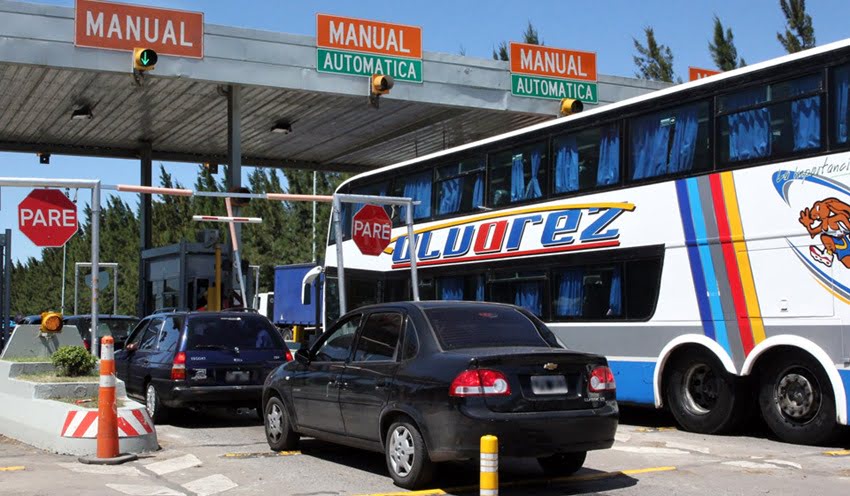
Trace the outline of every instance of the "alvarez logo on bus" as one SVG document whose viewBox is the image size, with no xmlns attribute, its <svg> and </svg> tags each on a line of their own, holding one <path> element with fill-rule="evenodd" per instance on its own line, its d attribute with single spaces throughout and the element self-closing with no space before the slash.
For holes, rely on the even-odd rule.
<svg viewBox="0 0 850 496">
<path fill-rule="evenodd" d="M 448 222 L 417 231 L 417 264 L 423 266 L 498 259 L 528 255 L 539 255 L 571 251 L 616 247 L 620 245 L 618 228 L 614 227 L 616 221 L 623 213 L 634 211 L 636 205 L 625 202 L 604 202 L 572 205 L 550 205 L 475 216 L 462 223 Z M 392 268 L 405 268 L 410 266 L 410 250 L 407 236 L 403 235 L 392 240 L 392 245 L 384 252 L 392 254 Z"/>
</svg>

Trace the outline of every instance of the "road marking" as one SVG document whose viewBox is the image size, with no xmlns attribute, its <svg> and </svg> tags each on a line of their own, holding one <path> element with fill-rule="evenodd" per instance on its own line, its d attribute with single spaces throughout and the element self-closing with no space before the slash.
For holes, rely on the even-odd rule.
<svg viewBox="0 0 850 496">
<path fill-rule="evenodd" d="M 623 433 L 619 432 L 615 433 L 615 441 L 623 443 L 627 442 L 631 439 L 631 435 Z"/>
<path fill-rule="evenodd" d="M 106 484 L 106 486 L 114 490 L 130 496 L 186 496 L 185 493 L 179 492 L 164 486 L 149 486 L 120 484 Z"/>
<path fill-rule="evenodd" d="M 773 459 L 769 459 L 765 461 L 776 465 L 786 466 L 795 468 L 799 470 L 802 470 L 802 468 L 801 464 L 800 464 L 793 462 L 783 460 Z"/>
<path fill-rule="evenodd" d="M 145 468 L 153 472 L 158 475 L 162 475 L 202 465 L 202 461 L 192 454 L 188 454 L 186 455 L 145 465 Z"/>
<path fill-rule="evenodd" d="M 279 452 L 257 452 L 255 453 L 245 452 L 227 453 L 221 456 L 224 458 L 243 459 L 258 458 L 266 458 L 301 455 L 301 451 L 283 451 Z"/>
<path fill-rule="evenodd" d="M 221 474 L 216 474 L 186 483 L 181 486 L 199 496 L 209 496 L 232 489 L 239 486 L 227 477 Z"/>
<path fill-rule="evenodd" d="M 831 456 L 846 456 L 850 455 L 850 450 L 836 450 L 832 451 L 827 451 L 823 452 L 824 455 Z"/>
<path fill-rule="evenodd" d="M 749 469 L 779 469 L 780 467 L 776 465 L 769 463 L 760 463 L 742 460 L 737 461 L 733 461 L 723 462 L 722 465 L 732 466 Z"/>
<path fill-rule="evenodd" d="M 0 467 L 0 472 L 4 472 L 19 471 L 25 470 L 25 466 L 8 466 L 6 467 Z"/>
<path fill-rule="evenodd" d="M 131 466 L 109 465 L 91 465 L 76 463 L 59 463 L 58 465 L 74 472 L 81 473 L 103 475 L 128 476 L 137 477 L 143 474 L 136 468 Z"/>
<path fill-rule="evenodd" d="M 691 444 L 677 442 L 673 441 L 665 442 L 666 447 L 670 448 L 679 449 L 697 452 L 705 454 L 710 454 L 710 450 L 708 447 L 704 447 Z"/>
<path fill-rule="evenodd" d="M 678 449 L 651 447 L 641 447 L 619 446 L 614 446 L 610 449 L 618 451 L 642 454 L 674 455 L 690 455 L 689 451 Z"/>
<path fill-rule="evenodd" d="M 674 431 L 678 430 L 674 427 L 664 427 L 652 428 L 642 427 L 636 429 L 636 432 L 646 433 L 659 432 L 664 432 Z"/>
<path fill-rule="evenodd" d="M 552 478 L 542 478 L 513 481 L 508 481 L 500 483 L 500 487 L 512 487 L 531 486 L 545 484 L 560 483 L 583 482 L 609 479 L 619 477 L 661 472 L 675 471 L 677 467 L 671 466 L 661 466 L 639 469 L 634 469 L 612 472 L 603 472 Z M 384 493 L 361 494 L 355 496 L 418 496 L 445 495 L 450 493 L 471 491 L 479 488 L 476 484 L 445 489 L 428 489 L 424 490 Z"/>
</svg>

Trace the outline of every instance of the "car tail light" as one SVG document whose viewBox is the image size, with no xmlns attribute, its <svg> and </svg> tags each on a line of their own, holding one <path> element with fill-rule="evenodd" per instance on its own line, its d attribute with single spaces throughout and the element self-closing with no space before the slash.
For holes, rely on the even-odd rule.
<svg viewBox="0 0 850 496">
<path fill-rule="evenodd" d="M 505 375 L 501 372 L 487 369 L 482 369 L 478 370 L 467 370 L 460 373 L 453 381 L 451 385 L 449 395 L 456 397 L 479 396 L 509 396 L 511 392 L 509 384 Z"/>
<path fill-rule="evenodd" d="M 614 376 L 609 367 L 605 366 L 598 366 L 591 371 L 588 386 L 590 392 L 616 391 L 616 386 Z"/>
<path fill-rule="evenodd" d="M 286 348 L 285 353 L 285 358 L 287 362 L 289 362 L 293 360 L 293 356 L 290 350 Z"/>
<path fill-rule="evenodd" d="M 90 341 L 88 339 L 84 339 L 83 342 L 84 342 L 84 346 L 87 351 L 91 351 Z"/>
<path fill-rule="evenodd" d="M 175 356 L 171 372 L 171 380 L 186 380 L 186 368 L 185 370 L 186 357 L 185 352 L 178 352 Z"/>
</svg>

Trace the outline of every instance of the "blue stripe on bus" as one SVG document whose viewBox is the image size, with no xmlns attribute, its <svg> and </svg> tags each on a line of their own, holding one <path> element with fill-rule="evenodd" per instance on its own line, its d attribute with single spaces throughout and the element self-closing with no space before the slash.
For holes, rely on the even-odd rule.
<svg viewBox="0 0 850 496">
<path fill-rule="evenodd" d="M 838 371 L 843 383 L 845 392 L 845 399 L 847 403 L 847 411 L 850 412 L 850 369 L 839 369 Z M 849 421 L 847 425 L 850 425 Z"/>
<path fill-rule="evenodd" d="M 694 283 L 696 296 L 701 319 L 703 324 L 705 335 L 714 341 L 715 337 L 714 326 L 710 315 L 709 304 L 707 298 L 707 293 L 698 249 L 696 243 L 690 206 L 685 180 L 676 180 L 676 186 L 680 213 L 685 234 L 685 243 L 687 247 L 688 254 L 692 276 Z"/>
<path fill-rule="evenodd" d="M 617 402 L 641 404 L 646 405 L 654 405 L 654 371 L 656 362 L 619 361 L 609 361 L 609 366 L 614 374 L 615 378 Z"/>
<path fill-rule="evenodd" d="M 716 341 L 732 356 L 727 334 L 725 319 L 720 298 L 720 292 L 711 254 L 708 244 L 708 237 L 696 178 L 688 178 L 686 180 L 694 225 L 694 229 L 706 286 L 711 316 L 715 327 Z"/>
</svg>

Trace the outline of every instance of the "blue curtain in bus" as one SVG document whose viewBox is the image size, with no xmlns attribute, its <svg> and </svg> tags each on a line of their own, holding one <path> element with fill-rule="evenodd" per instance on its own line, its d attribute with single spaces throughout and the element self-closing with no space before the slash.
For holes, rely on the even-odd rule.
<svg viewBox="0 0 850 496">
<path fill-rule="evenodd" d="M 835 69 L 833 81 L 834 86 L 833 90 L 833 94 L 835 122 L 835 136 L 837 143 L 847 143 L 850 136 L 850 65 Z"/>
<path fill-rule="evenodd" d="M 483 179 L 483 174 L 479 174 L 475 176 L 475 181 L 473 186 L 472 209 L 476 209 L 483 205 L 484 188 Z"/>
<path fill-rule="evenodd" d="M 578 148 L 575 136 L 570 136 L 560 141 L 558 149 L 556 153 L 554 185 L 555 193 L 559 193 L 577 191 L 579 187 L 579 167 Z"/>
<path fill-rule="evenodd" d="M 770 112 L 768 108 L 761 108 L 737 113 L 726 116 L 729 132 L 729 158 L 733 161 L 743 160 L 768 156 L 770 152 Z M 764 87 L 758 87 L 726 97 L 726 106 L 731 109 L 753 105 L 765 102 Z"/>
<path fill-rule="evenodd" d="M 597 182 L 596 184 L 600 186 L 614 184 L 619 181 L 619 153 L 620 149 L 619 138 L 619 132 L 616 125 L 612 125 L 603 131 L 600 143 L 600 155 L 597 173 Z"/>
<path fill-rule="evenodd" d="M 672 126 L 657 114 L 652 116 L 636 119 L 632 122 L 631 142 L 632 148 L 632 179 L 636 180 L 658 176 L 666 172 L 670 130 Z"/>
<path fill-rule="evenodd" d="M 674 117 L 675 123 L 675 127 L 672 147 L 670 151 L 670 157 L 667 173 L 674 173 L 686 171 L 690 171 L 693 167 L 694 158 L 698 129 L 698 106 L 687 106 L 676 111 Z"/>
<path fill-rule="evenodd" d="M 611 282 L 609 302 L 609 308 L 608 315 L 613 316 L 618 316 L 622 315 L 622 286 L 620 268 L 616 267 L 613 273 Z"/>
<path fill-rule="evenodd" d="M 440 286 L 440 298 L 443 300 L 448 300 L 455 301 L 464 299 L 464 291 L 463 293 L 464 286 L 462 277 L 446 277 L 439 280 Z"/>
<path fill-rule="evenodd" d="M 528 310 L 538 316 L 542 315 L 542 303 L 540 291 L 540 284 L 537 282 L 522 282 L 517 284 L 515 296 L 515 305 L 519 306 Z"/>
<path fill-rule="evenodd" d="M 820 113 L 820 96 L 812 96 L 812 97 L 796 100 L 791 103 L 791 111 L 794 140 L 794 151 L 816 148 L 820 147 L 820 126 L 821 122 Z"/>
<path fill-rule="evenodd" d="M 558 288 L 558 296 L 556 302 L 556 315 L 560 317 L 576 317 L 581 316 L 583 299 L 583 271 L 578 269 L 564 271 L 560 276 Z"/>
<path fill-rule="evenodd" d="M 511 202 L 516 202 L 523 199 L 525 187 L 522 154 L 518 154 L 513 156 L 511 171 Z"/>
<path fill-rule="evenodd" d="M 438 207 L 438 214 L 445 214 L 454 213 L 458 211 L 460 207 L 462 190 L 462 185 L 464 178 L 460 177 L 443 181 L 440 185 L 441 191 L 440 201 Z"/>
<path fill-rule="evenodd" d="M 542 193 L 538 177 L 541 161 L 541 155 L 537 150 L 531 153 L 531 177 L 524 194 L 524 199 L 530 199 L 542 197 Z"/>
<path fill-rule="evenodd" d="M 432 179 L 430 171 L 424 173 L 409 177 L 405 183 L 403 191 L 404 196 L 421 202 L 414 206 L 414 218 L 418 219 L 430 216 L 431 208 L 431 195 Z M 403 207 L 402 209 L 402 215 L 406 215 Z"/>
<path fill-rule="evenodd" d="M 484 301 L 485 297 L 485 281 L 483 275 L 477 275 L 475 280 L 476 284 L 475 293 L 475 301 Z"/>
</svg>

